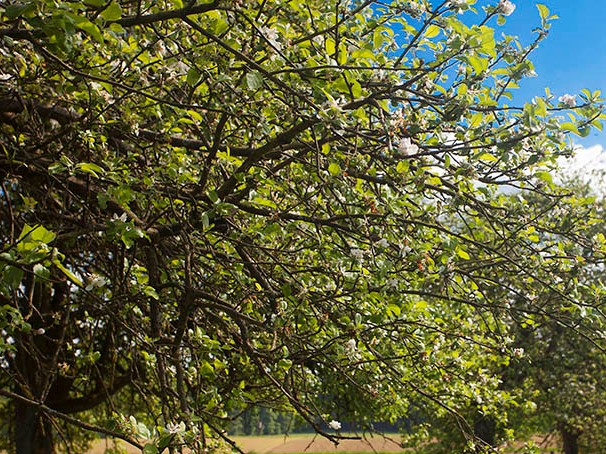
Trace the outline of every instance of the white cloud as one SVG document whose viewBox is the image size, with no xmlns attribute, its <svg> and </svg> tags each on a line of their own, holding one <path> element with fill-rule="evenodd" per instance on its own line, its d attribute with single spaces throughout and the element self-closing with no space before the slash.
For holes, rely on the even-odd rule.
<svg viewBox="0 0 606 454">
<path fill-rule="evenodd" d="M 573 157 L 571 158 L 561 160 L 561 164 L 563 168 L 572 171 L 579 171 L 583 173 L 596 169 L 597 170 L 602 170 L 606 169 L 606 151 L 603 146 L 598 144 L 587 148 L 580 146 L 576 147 Z"/>
<path fill-rule="evenodd" d="M 570 177 L 578 178 L 586 182 L 590 182 L 594 190 L 599 193 L 606 194 L 606 188 L 604 178 L 606 171 L 606 150 L 603 145 L 598 144 L 588 147 L 577 146 L 572 157 L 565 159 L 561 158 L 558 162 L 560 169 L 559 173 L 565 178 Z"/>
</svg>

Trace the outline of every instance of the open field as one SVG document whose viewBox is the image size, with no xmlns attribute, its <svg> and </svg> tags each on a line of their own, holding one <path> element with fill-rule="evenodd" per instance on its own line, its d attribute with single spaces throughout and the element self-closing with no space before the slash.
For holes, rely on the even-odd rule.
<svg viewBox="0 0 606 454">
<path fill-rule="evenodd" d="M 361 440 L 342 440 L 337 447 L 322 437 L 311 434 L 292 434 L 294 435 L 250 436 L 233 436 L 234 440 L 245 453 L 268 454 L 322 453 L 326 454 L 333 453 L 349 454 L 358 453 L 391 453 L 416 454 L 417 452 L 411 449 L 402 449 L 399 445 L 399 435 L 393 434 L 384 437 L 376 436 Z M 557 440 L 550 439 L 546 441 L 544 437 L 537 436 L 532 438 L 538 446 L 542 446 L 541 452 L 548 453 L 557 452 Z M 88 454 L 104 454 L 106 448 L 112 448 L 112 443 L 99 440 Z M 120 444 L 130 454 L 140 454 L 137 449 Z M 520 444 L 516 443 L 504 452 L 519 452 Z"/>
<path fill-rule="evenodd" d="M 388 452 L 405 452 L 399 445 L 399 436 L 395 435 L 384 437 L 370 437 L 365 440 L 342 440 L 337 447 L 329 441 L 320 436 L 316 436 L 308 434 L 295 434 L 286 436 L 282 435 L 266 436 L 235 436 L 234 439 L 240 448 L 248 453 L 265 454 L 316 453 Z M 104 454 L 106 447 L 112 447 L 111 443 L 100 440 L 88 454 Z M 128 454 L 140 452 L 134 448 L 127 447 Z M 119 445 L 126 447 L 125 443 Z"/>
<path fill-rule="evenodd" d="M 274 453 L 278 454 L 291 453 L 299 453 L 303 452 L 314 453 L 349 452 L 403 452 L 399 445 L 399 436 L 396 435 L 384 437 L 370 437 L 364 440 L 342 440 L 337 447 L 328 440 L 320 436 L 315 436 L 307 434 L 297 434 L 286 436 L 244 437 L 234 437 L 239 446 L 246 452 L 254 452 L 260 454 Z"/>
</svg>

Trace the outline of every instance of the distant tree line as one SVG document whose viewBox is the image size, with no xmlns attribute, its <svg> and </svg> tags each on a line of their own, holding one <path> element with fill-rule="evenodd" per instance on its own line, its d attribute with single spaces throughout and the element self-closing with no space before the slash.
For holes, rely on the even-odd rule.
<svg viewBox="0 0 606 454">
<path fill-rule="evenodd" d="M 303 433 L 310 433 L 315 431 L 305 420 L 295 413 L 264 407 L 255 407 L 247 410 L 235 418 L 229 429 L 229 435 L 269 435 Z M 376 422 L 371 425 L 372 429 L 378 432 L 386 433 L 391 432 L 397 432 L 399 428 L 403 427 L 402 424 L 392 424 L 388 422 Z M 354 423 L 345 422 L 341 422 L 341 432 L 355 432 L 361 429 Z"/>
<path fill-rule="evenodd" d="M 233 435 L 268 435 L 310 432 L 314 430 L 300 417 L 292 412 L 280 411 L 269 408 L 261 407 L 255 407 L 247 410 L 234 420 L 230 428 L 229 433 Z"/>
</svg>

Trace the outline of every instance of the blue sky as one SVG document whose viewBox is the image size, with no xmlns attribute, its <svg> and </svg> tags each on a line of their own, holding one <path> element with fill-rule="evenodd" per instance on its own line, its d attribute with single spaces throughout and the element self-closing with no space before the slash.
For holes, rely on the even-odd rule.
<svg viewBox="0 0 606 454">
<path fill-rule="evenodd" d="M 512 0 L 517 7 L 514 13 L 508 17 L 503 29 L 506 33 L 519 36 L 523 43 L 527 43 L 533 38 L 532 30 L 541 23 L 535 3 L 541 3 L 547 6 L 553 14 L 559 15 L 559 19 L 553 21 L 549 35 L 531 56 L 538 76 L 524 81 L 515 95 L 517 102 L 529 101 L 533 96 L 544 94 L 544 87 L 549 87 L 554 95 L 559 96 L 565 93 L 576 94 L 583 88 L 602 91 L 604 97 L 606 93 L 606 35 L 603 30 L 606 25 L 606 3 L 601 0 L 544 0 L 539 2 L 531 0 Z M 606 133 L 593 132 L 590 136 L 584 139 L 574 139 L 586 148 L 597 144 L 606 146 Z M 482 1 L 477 4 L 487 3 Z"/>
</svg>

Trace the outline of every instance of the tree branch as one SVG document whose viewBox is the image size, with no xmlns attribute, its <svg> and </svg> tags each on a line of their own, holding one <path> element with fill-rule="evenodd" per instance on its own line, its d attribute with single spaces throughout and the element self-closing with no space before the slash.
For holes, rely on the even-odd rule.
<svg viewBox="0 0 606 454">
<path fill-rule="evenodd" d="M 35 407 L 47 414 L 64 420 L 69 423 L 81 428 L 92 432 L 96 432 L 111 436 L 122 440 L 137 448 L 142 450 L 145 447 L 135 440 L 122 433 L 84 422 L 75 418 L 53 409 L 41 403 L 9 391 L 0 388 L 0 394 L 6 397 L 23 403 L 27 405 Z"/>
</svg>

